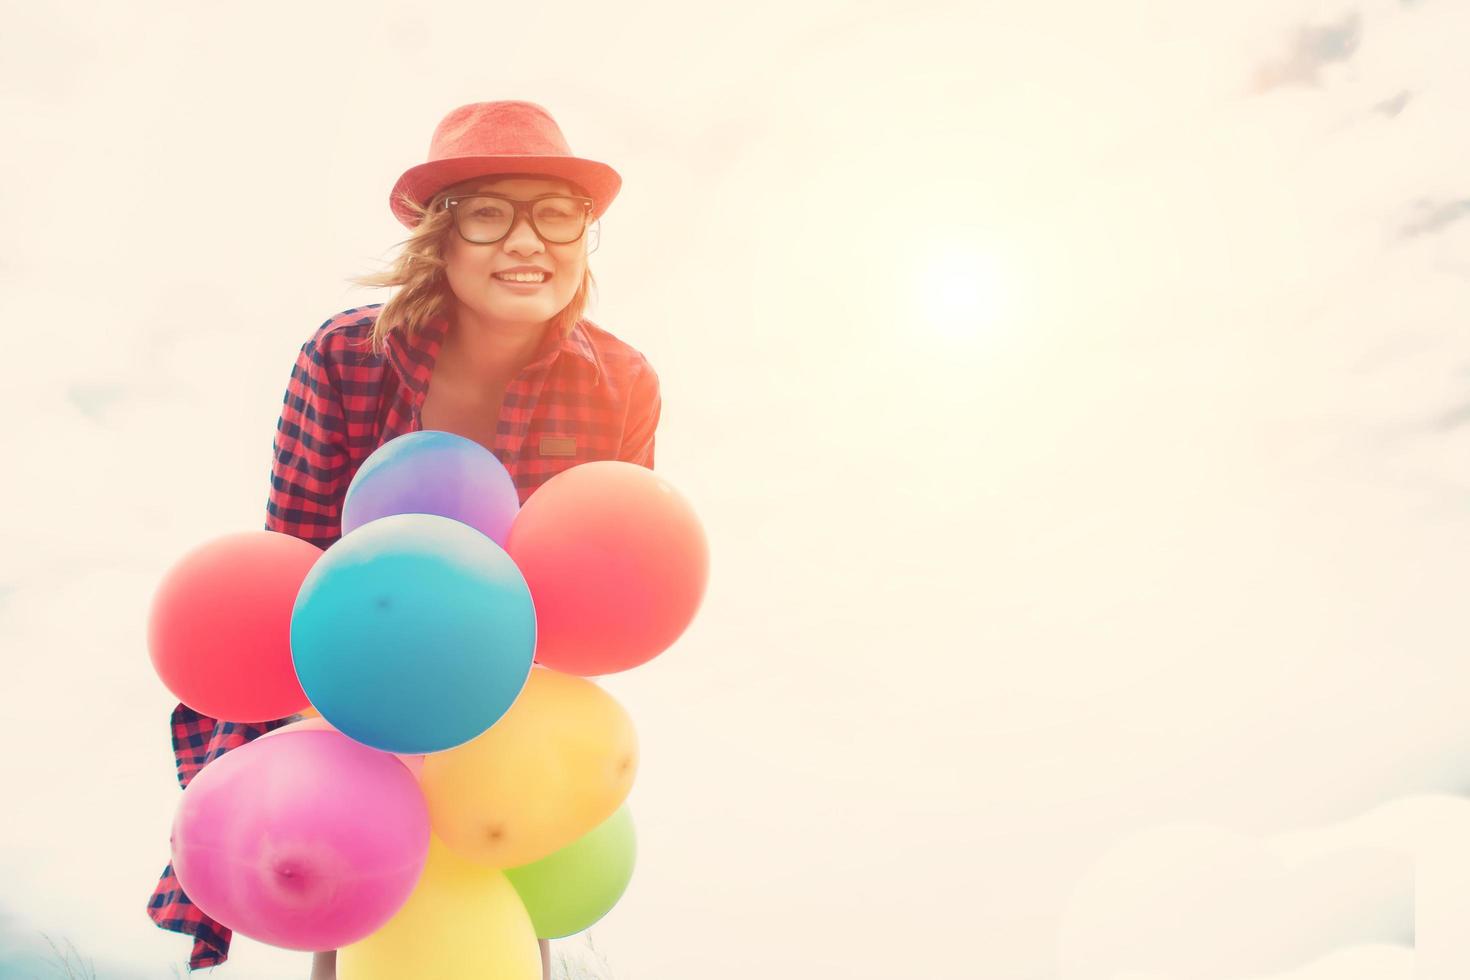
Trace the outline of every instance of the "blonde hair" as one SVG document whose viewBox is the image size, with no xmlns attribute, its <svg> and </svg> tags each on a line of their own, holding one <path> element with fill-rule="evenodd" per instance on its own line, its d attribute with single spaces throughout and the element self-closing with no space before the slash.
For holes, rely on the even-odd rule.
<svg viewBox="0 0 1470 980">
<path fill-rule="evenodd" d="M 399 199 L 417 218 L 409 237 L 399 242 L 400 250 L 386 271 L 348 278 L 354 284 L 373 287 L 400 287 L 379 312 L 370 337 L 373 354 L 383 354 L 387 336 L 393 327 L 401 325 L 407 336 L 414 336 L 426 322 L 444 313 L 451 293 L 443 271 L 446 265 L 444 250 L 448 235 L 455 233 L 452 213 L 439 205 L 448 190 L 434 194 L 427 205 L 416 202 L 404 192 Z M 582 280 L 568 305 L 551 319 L 548 327 L 564 338 L 584 315 L 596 285 L 589 262 L 585 262 Z M 588 235 L 584 233 L 582 241 L 585 251 Z"/>
</svg>

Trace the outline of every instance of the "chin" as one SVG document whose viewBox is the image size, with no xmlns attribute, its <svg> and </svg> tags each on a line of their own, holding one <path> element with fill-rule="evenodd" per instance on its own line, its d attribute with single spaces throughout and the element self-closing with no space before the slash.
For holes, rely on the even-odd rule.
<svg viewBox="0 0 1470 980">
<path fill-rule="evenodd" d="M 492 309 L 485 312 L 490 319 L 508 322 L 531 324 L 541 324 L 553 318 L 558 313 L 547 305 L 528 305 L 508 307 L 504 309 Z"/>
</svg>

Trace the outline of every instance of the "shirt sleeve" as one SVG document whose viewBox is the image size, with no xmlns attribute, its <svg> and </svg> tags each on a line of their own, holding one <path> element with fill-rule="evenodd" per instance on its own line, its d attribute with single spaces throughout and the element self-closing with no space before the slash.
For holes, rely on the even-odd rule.
<svg viewBox="0 0 1470 980">
<path fill-rule="evenodd" d="M 318 345 L 319 333 L 302 346 L 289 379 L 274 440 L 270 491 L 265 529 L 293 535 L 324 549 L 340 538 L 341 510 L 349 469 L 342 390 L 329 361 Z"/>
<path fill-rule="evenodd" d="M 316 346 L 321 331 L 301 347 L 288 383 L 274 441 L 270 492 L 267 504 L 266 530 L 288 533 L 325 549 L 340 536 L 340 509 L 349 467 L 341 389 L 323 352 Z M 185 789 L 200 770 L 219 756 L 289 722 L 289 718 L 257 723 L 222 721 L 204 716 L 180 703 L 171 716 L 171 733 L 178 781 Z M 169 864 L 149 901 L 148 914 L 161 928 L 196 936 L 188 967 L 195 970 L 217 965 L 226 961 L 233 933 L 192 904 Z"/>
<path fill-rule="evenodd" d="M 623 435 L 617 459 L 638 464 L 650 469 L 654 469 L 655 433 L 661 414 L 661 396 L 659 379 L 654 369 L 645 359 L 642 364 L 642 369 L 633 382 Z"/>
</svg>

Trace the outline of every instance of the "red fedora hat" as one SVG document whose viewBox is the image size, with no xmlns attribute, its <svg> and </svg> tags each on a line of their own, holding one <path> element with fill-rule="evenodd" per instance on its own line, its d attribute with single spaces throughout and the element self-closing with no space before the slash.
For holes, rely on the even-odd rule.
<svg viewBox="0 0 1470 980">
<path fill-rule="evenodd" d="M 399 201 L 403 192 L 423 206 L 439 190 L 475 177 L 496 174 L 534 174 L 564 179 L 581 187 L 594 202 L 593 219 L 600 217 L 616 196 L 622 182 L 618 173 L 605 163 L 573 156 L 558 125 L 544 107 L 525 101 L 497 101 L 468 104 L 453 110 L 440 121 L 432 136 L 427 161 L 409 168 L 399 177 L 390 194 L 390 208 L 401 223 L 412 229 L 418 217 Z"/>
</svg>

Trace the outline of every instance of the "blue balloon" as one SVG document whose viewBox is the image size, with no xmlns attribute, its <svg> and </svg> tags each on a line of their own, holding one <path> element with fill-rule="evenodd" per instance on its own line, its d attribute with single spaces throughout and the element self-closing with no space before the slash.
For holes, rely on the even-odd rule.
<svg viewBox="0 0 1470 980">
<path fill-rule="evenodd" d="M 423 430 L 403 434 L 379 446 L 360 466 L 349 485 L 343 501 L 341 528 L 343 536 L 375 519 L 398 514 L 433 514 L 458 520 L 481 531 L 503 547 L 519 507 L 519 496 L 512 477 L 496 456 L 479 443 L 456 434 L 437 430 Z"/>
<path fill-rule="evenodd" d="M 507 711 L 526 682 L 532 666 L 536 635 L 535 611 L 527 584 L 510 556 L 490 538 L 456 520 L 435 515 L 407 514 L 376 519 L 341 538 L 317 560 L 298 591 L 291 622 L 291 646 L 296 673 L 311 703 L 332 726 L 361 743 L 390 753 L 419 754 L 449 749 L 479 736 Z"/>
</svg>

